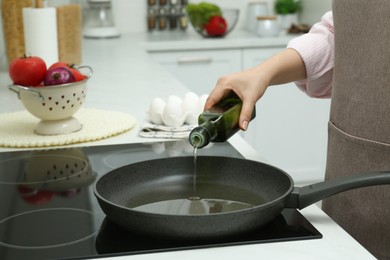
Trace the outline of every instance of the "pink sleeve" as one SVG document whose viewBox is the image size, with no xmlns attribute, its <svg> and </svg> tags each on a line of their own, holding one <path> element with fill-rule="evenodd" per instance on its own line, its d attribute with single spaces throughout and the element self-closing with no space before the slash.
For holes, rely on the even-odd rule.
<svg viewBox="0 0 390 260">
<path fill-rule="evenodd" d="M 333 18 L 332 12 L 327 12 L 322 18 L 320 22 L 314 25 L 308 33 L 294 39 L 289 42 L 287 48 L 295 49 L 301 56 L 305 64 L 307 76 L 306 80 L 295 82 L 299 88 L 305 92 L 308 96 L 319 98 L 327 98 L 331 97 L 334 60 L 334 41 Z"/>
</svg>

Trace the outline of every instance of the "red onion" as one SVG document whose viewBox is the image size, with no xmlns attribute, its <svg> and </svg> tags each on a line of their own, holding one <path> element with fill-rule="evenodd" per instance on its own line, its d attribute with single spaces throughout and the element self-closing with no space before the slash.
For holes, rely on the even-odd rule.
<svg viewBox="0 0 390 260">
<path fill-rule="evenodd" d="M 54 67 L 56 68 L 49 69 L 44 80 L 44 85 L 48 86 L 64 84 L 74 82 L 75 80 L 74 76 L 70 70 L 64 67 Z"/>
</svg>

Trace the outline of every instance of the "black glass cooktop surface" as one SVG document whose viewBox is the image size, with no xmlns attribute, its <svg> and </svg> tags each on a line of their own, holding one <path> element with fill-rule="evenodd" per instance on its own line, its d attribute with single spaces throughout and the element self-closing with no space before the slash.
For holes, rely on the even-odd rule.
<svg viewBox="0 0 390 260">
<path fill-rule="evenodd" d="M 321 238 L 322 236 L 296 209 L 284 209 L 278 217 L 266 225 L 262 227 L 245 234 L 230 238 L 223 239 L 194 241 L 172 240 L 163 240 L 155 239 L 127 231 L 106 218 L 103 222 L 96 239 L 96 249 L 99 254 L 116 254 L 120 253 L 131 254 L 135 254 L 155 252 L 164 252 L 169 251 L 202 248 L 241 245 L 259 243 L 266 243 L 310 239 Z"/>
<path fill-rule="evenodd" d="M 138 254 L 150 252 L 221 246 L 321 238 L 321 234 L 295 209 L 286 209 L 274 221 L 259 229 L 244 235 L 224 240 L 183 242 L 184 241 L 159 241 L 137 234 L 133 234 L 110 222 L 102 211 L 93 193 L 93 184 L 98 177 L 116 168 L 139 161 L 176 156 L 191 156 L 193 151 L 187 142 L 171 141 L 162 143 L 95 146 L 77 148 L 8 152 L 0 153 L 0 260 L 18 259 L 54 259 L 93 258 L 119 254 Z M 220 143 L 198 151 L 198 155 L 213 155 L 243 158 L 229 143 Z"/>
</svg>

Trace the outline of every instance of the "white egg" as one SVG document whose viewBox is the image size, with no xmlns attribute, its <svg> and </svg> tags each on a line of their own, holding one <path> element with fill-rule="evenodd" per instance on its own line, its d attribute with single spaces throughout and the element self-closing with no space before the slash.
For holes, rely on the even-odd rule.
<svg viewBox="0 0 390 260">
<path fill-rule="evenodd" d="M 204 107 L 207 99 L 209 97 L 207 96 L 209 95 L 205 94 L 201 96 L 200 96 L 198 105 L 199 111 L 200 113 L 204 111 Z"/>
<path fill-rule="evenodd" d="M 192 92 L 187 92 L 184 96 L 183 100 L 185 101 L 189 101 L 190 100 L 194 102 L 198 102 L 199 98 L 199 97 L 196 93 Z"/>
<path fill-rule="evenodd" d="M 152 123 L 160 125 L 163 124 L 162 117 L 163 112 L 166 105 L 166 103 L 163 99 L 159 98 L 154 98 L 151 103 L 149 109 L 149 116 L 150 120 Z"/>
<path fill-rule="evenodd" d="M 179 103 L 178 100 L 173 98 L 168 101 L 163 111 L 162 118 L 163 123 L 167 126 L 171 126 L 175 127 L 183 125 L 185 119 L 184 114 L 181 107 L 181 98 Z"/>
<path fill-rule="evenodd" d="M 198 111 L 199 96 L 192 92 L 187 92 L 183 99 L 182 106 L 184 113 L 197 113 Z"/>
<path fill-rule="evenodd" d="M 172 103 L 179 104 L 181 106 L 183 100 L 178 96 L 176 95 L 170 95 L 167 100 L 167 103 Z"/>
<path fill-rule="evenodd" d="M 189 125 L 197 125 L 198 123 L 198 121 L 199 113 L 195 112 L 197 113 L 186 113 L 185 116 L 185 123 Z"/>
</svg>

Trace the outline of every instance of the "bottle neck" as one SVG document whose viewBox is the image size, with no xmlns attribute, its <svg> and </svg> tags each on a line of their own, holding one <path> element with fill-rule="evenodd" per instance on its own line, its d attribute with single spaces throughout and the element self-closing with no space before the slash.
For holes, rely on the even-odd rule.
<svg viewBox="0 0 390 260">
<path fill-rule="evenodd" d="M 199 126 L 195 127 L 191 132 L 189 136 L 189 141 L 192 146 L 197 148 L 201 148 L 209 144 L 216 137 L 217 133 L 217 129 L 214 123 L 214 121 L 207 121 L 205 122 Z"/>
</svg>

